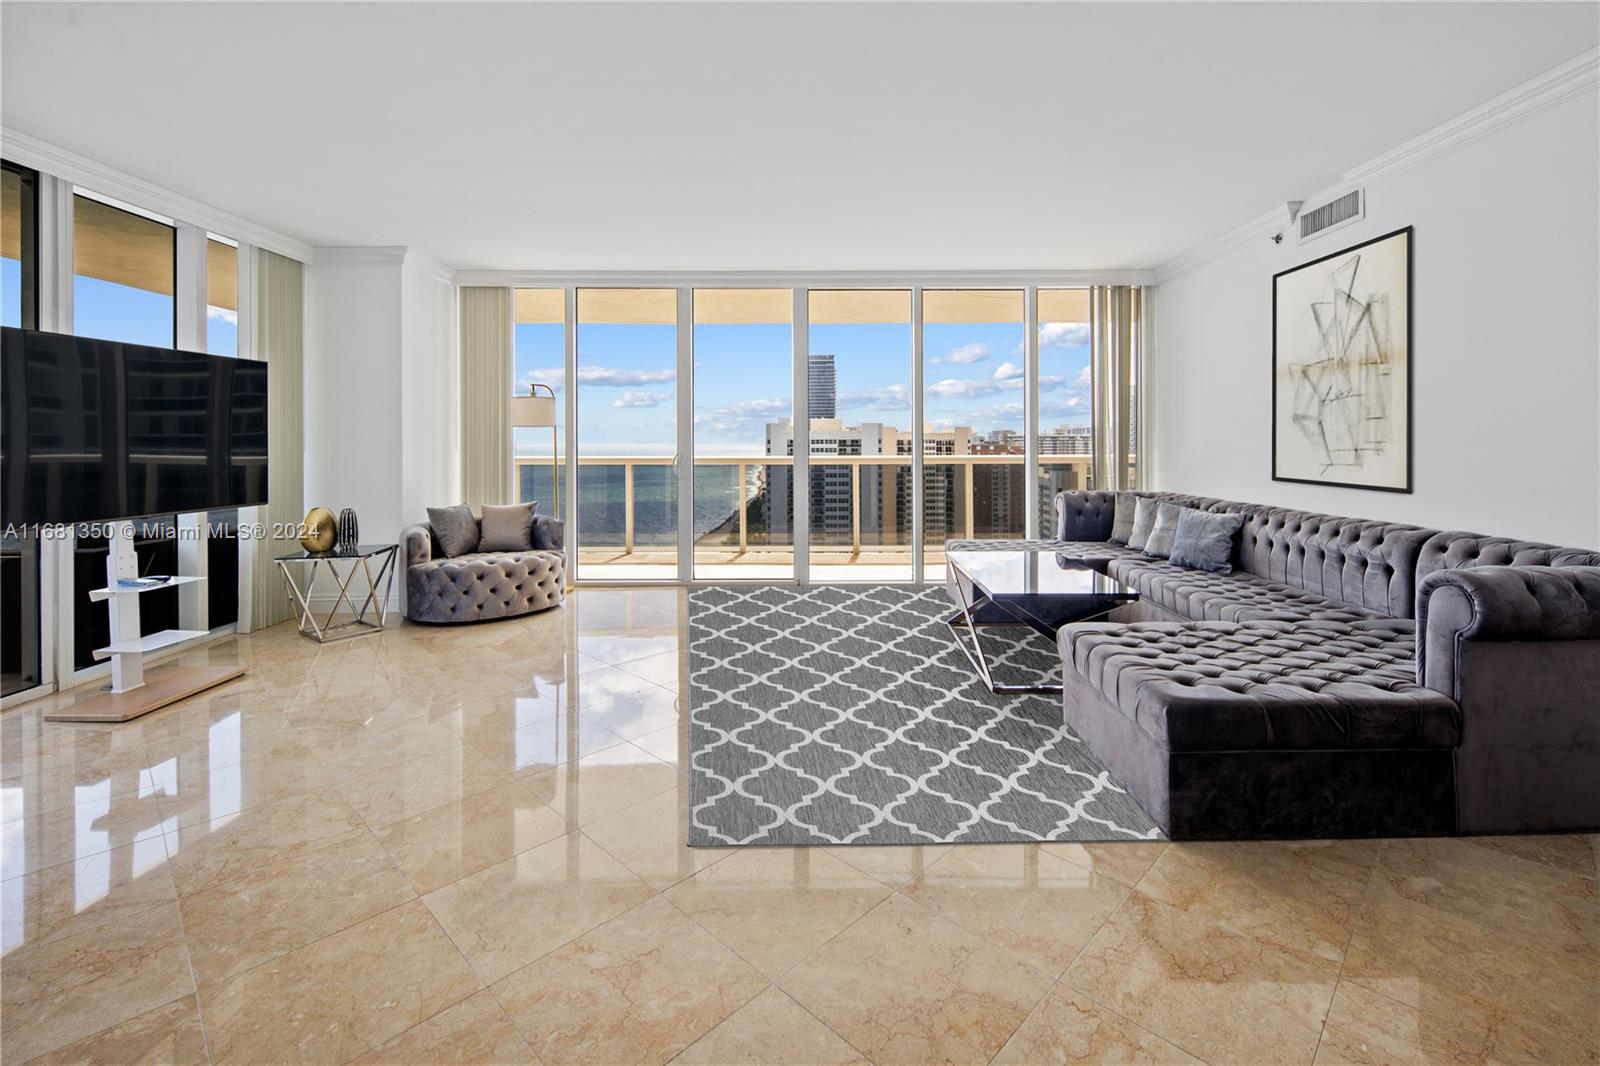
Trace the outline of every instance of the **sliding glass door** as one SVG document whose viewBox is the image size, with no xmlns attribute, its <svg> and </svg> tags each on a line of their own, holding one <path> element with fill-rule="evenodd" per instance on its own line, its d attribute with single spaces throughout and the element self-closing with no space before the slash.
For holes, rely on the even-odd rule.
<svg viewBox="0 0 1600 1066">
<path fill-rule="evenodd" d="M 912 579 L 914 495 L 912 473 L 912 298 L 909 289 L 885 290 L 814 290 L 809 293 L 808 416 L 810 578 L 814 581 L 902 581 Z"/>
<path fill-rule="evenodd" d="M 792 465 L 793 415 L 793 291 L 788 289 L 696 289 L 693 294 L 693 577 L 698 580 L 787 580 L 794 574 Z"/>
<path fill-rule="evenodd" d="M 577 291 L 577 338 L 576 377 L 578 452 L 577 487 L 577 525 L 580 575 L 587 580 L 660 581 L 678 578 L 677 384 L 678 380 L 677 290 L 669 288 L 582 288 Z"/>
<path fill-rule="evenodd" d="M 1092 483 L 1093 421 L 1089 288 L 1041 289 L 1038 293 L 1038 342 L 1040 382 L 1040 400 L 1036 417 L 1040 519 L 1041 534 L 1050 537 L 1054 528 L 1053 502 L 1057 492 L 1086 489 Z"/>
</svg>

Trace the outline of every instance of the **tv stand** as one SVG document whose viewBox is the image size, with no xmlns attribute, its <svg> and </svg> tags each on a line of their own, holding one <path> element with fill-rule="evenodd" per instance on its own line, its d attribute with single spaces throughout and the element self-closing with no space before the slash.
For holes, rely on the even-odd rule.
<svg viewBox="0 0 1600 1066">
<path fill-rule="evenodd" d="M 147 653 L 207 637 L 207 630 L 168 630 L 141 636 L 139 596 L 148 592 L 207 580 L 198 576 L 177 576 L 157 586 L 123 586 L 121 582 L 139 576 L 132 522 L 122 521 L 114 526 L 107 562 L 107 587 L 90 592 L 92 602 L 108 601 L 111 643 L 93 652 L 96 659 L 111 661 L 112 679 L 110 689 L 46 713 L 43 719 L 54 722 L 124 722 L 243 675 L 243 664 L 154 667 L 147 682 L 143 658 Z"/>
</svg>

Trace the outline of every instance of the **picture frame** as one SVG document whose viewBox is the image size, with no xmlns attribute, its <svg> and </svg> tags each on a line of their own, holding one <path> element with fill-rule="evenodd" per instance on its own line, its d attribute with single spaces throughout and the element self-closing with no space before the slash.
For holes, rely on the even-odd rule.
<svg viewBox="0 0 1600 1066">
<path fill-rule="evenodd" d="M 1413 227 L 1406 226 L 1274 274 L 1272 302 L 1272 480 L 1401 493 L 1412 493 L 1413 352 L 1411 316 Z"/>
</svg>

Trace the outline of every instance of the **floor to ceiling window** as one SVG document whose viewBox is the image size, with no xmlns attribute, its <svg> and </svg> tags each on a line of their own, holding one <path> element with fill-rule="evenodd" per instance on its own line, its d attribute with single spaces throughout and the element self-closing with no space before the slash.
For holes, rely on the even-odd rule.
<svg viewBox="0 0 1600 1066">
<path fill-rule="evenodd" d="M 913 412 L 911 384 L 912 326 L 910 290 L 813 290 L 809 294 L 808 416 L 810 577 L 814 580 L 906 580 L 912 577 L 913 512 L 912 467 Z"/>
<path fill-rule="evenodd" d="M 1093 444 L 1092 421 L 1093 417 L 1089 299 L 1089 288 L 1041 289 L 1038 293 L 1038 338 L 1040 389 L 1037 421 L 1040 524 L 1041 536 L 1052 536 L 1055 527 L 1054 498 L 1061 491 L 1085 489 L 1090 485 Z"/>
<path fill-rule="evenodd" d="M 678 578 L 677 361 L 677 290 L 669 288 L 584 288 L 577 291 L 577 393 L 579 573 L 589 580 L 669 580 Z"/>
<path fill-rule="evenodd" d="M 41 679 L 41 601 L 40 542 L 30 530 L 7 528 L 0 540 L 0 597 L 3 601 L 0 629 L 0 697 L 38 686 Z M 37 251 L 37 174 L 7 163 L 0 167 L 0 325 L 33 329 L 37 323 L 38 262 Z"/>
<path fill-rule="evenodd" d="M 943 543 L 950 539 L 1016 539 L 1026 536 L 1026 489 L 1024 475 L 1026 354 L 1024 340 L 1024 292 L 1013 290 L 924 290 L 922 303 L 924 368 L 924 571 L 931 577 L 943 576 Z"/>
<path fill-rule="evenodd" d="M 535 502 L 539 513 L 565 516 L 565 414 L 564 410 L 565 292 L 561 289 L 520 288 L 513 292 L 514 322 L 513 397 L 554 399 L 553 403 L 524 405 L 530 414 L 522 418 L 519 407 L 514 401 L 512 434 L 515 495 L 520 502 Z"/>
<path fill-rule="evenodd" d="M 793 575 L 792 441 L 793 437 L 793 295 L 790 289 L 696 289 L 693 295 L 693 333 L 694 577 L 698 579 L 785 579 Z"/>
<path fill-rule="evenodd" d="M 176 344 L 176 230 L 169 225 L 78 193 L 73 201 L 73 334 L 169 348 Z M 104 585 L 108 538 L 88 535 L 82 526 L 74 549 L 74 668 L 81 670 L 95 665 L 93 649 L 109 644 L 108 604 L 89 600 L 89 591 Z M 148 517 L 136 523 L 135 545 L 140 573 L 170 574 L 179 572 L 174 515 Z M 179 588 L 151 591 L 140 599 L 141 630 L 145 633 L 180 628 Z"/>
<path fill-rule="evenodd" d="M 238 357 L 238 311 L 239 307 L 238 246 L 227 239 L 208 234 L 206 245 L 206 319 L 205 348 L 209 354 Z M 238 508 L 212 510 L 206 514 L 205 548 L 207 560 L 207 580 L 203 587 L 207 602 L 207 625 L 213 629 L 238 622 Z"/>
</svg>

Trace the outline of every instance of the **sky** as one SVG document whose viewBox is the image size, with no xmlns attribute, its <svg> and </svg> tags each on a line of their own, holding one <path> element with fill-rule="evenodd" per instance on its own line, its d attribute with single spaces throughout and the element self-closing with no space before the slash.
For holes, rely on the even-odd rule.
<svg viewBox="0 0 1600 1066">
<path fill-rule="evenodd" d="M 76 276 L 74 280 L 73 301 L 74 333 L 79 335 L 169 348 L 174 346 L 174 306 L 172 297 L 85 276 Z M 207 350 L 213 354 L 237 355 L 237 312 L 209 306 L 207 317 Z M 0 325 L 20 326 L 20 263 L 15 258 L 0 259 L 0 291 L 3 295 L 3 306 L 0 310 Z"/>
<path fill-rule="evenodd" d="M 580 447 L 588 454 L 670 455 L 674 452 L 677 393 L 675 326 L 581 324 L 578 339 Z M 788 324 L 694 326 L 695 451 L 705 455 L 764 454 L 766 423 L 792 416 L 791 328 Z M 1023 325 L 997 324 L 927 324 L 924 330 L 926 423 L 941 430 L 966 425 L 981 436 L 999 428 L 1022 432 Z M 905 431 L 910 428 L 911 328 L 909 324 L 811 325 L 810 351 L 835 355 L 839 416 L 848 425 L 879 421 Z M 1059 425 L 1089 424 L 1088 336 L 1084 324 L 1046 324 L 1041 327 L 1041 424 L 1047 431 Z M 515 332 L 517 392 L 524 395 L 534 379 L 562 390 L 563 326 L 519 324 Z M 523 429 L 516 438 L 519 454 L 548 454 L 548 432 Z"/>
</svg>

